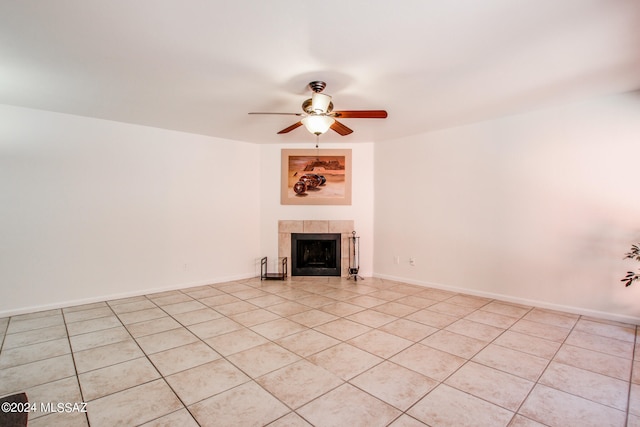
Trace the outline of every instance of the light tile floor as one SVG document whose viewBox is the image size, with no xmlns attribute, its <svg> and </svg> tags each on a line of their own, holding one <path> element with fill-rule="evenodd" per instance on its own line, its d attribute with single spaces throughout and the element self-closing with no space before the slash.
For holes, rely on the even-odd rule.
<svg viewBox="0 0 640 427">
<path fill-rule="evenodd" d="M 36 407 L 29 415 L 29 426 L 286 426 L 501 426 L 524 427 L 547 426 L 640 426 L 640 343 L 638 326 L 630 325 L 372 278 L 357 282 L 336 278 L 297 278 L 284 282 L 250 279 L 22 315 L 0 319 L 0 396 L 25 391 Z M 47 413 L 46 403 L 71 405 Z M 72 404 L 86 402 L 87 412 L 78 412 Z"/>
</svg>

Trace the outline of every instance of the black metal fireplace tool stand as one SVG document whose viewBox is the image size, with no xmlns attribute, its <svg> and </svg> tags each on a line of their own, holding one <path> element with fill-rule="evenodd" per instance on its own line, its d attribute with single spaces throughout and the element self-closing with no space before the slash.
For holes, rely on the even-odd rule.
<svg viewBox="0 0 640 427">
<path fill-rule="evenodd" d="M 356 236 L 356 231 L 352 231 L 352 237 L 349 238 L 349 258 L 348 279 L 352 279 L 357 282 L 358 279 L 365 280 L 360 276 L 358 275 L 359 269 L 359 239 L 361 238 Z"/>
</svg>

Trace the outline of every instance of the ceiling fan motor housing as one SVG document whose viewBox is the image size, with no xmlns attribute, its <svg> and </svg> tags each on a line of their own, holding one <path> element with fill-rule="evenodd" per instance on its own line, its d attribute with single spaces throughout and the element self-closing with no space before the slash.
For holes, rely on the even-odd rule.
<svg viewBox="0 0 640 427">
<path fill-rule="evenodd" d="M 326 83 L 322 81 L 313 81 L 309 83 L 309 88 L 310 86 L 311 90 L 317 93 L 318 93 L 322 92 L 325 88 L 326 87 Z"/>
</svg>

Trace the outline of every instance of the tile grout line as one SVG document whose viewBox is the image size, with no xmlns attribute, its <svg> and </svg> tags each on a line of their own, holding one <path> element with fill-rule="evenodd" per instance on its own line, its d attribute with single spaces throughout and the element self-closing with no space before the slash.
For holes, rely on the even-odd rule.
<svg viewBox="0 0 640 427">
<path fill-rule="evenodd" d="M 525 316 L 533 311 L 534 307 L 531 307 L 524 313 L 520 316 L 516 322 L 509 326 L 509 328 L 505 328 L 500 334 L 487 343 L 483 348 L 478 351 L 472 356 L 460 367 L 454 372 L 446 378 L 443 382 L 445 381 L 457 372 L 464 366 L 471 362 L 474 357 L 482 351 L 492 344 L 497 345 L 500 344 L 494 344 L 497 339 L 505 333 L 510 330 L 512 326 L 525 317 Z M 508 409 L 482 398 L 479 398 L 489 403 L 514 413 L 509 421 L 509 425 L 512 422 L 518 413 L 520 406 L 514 411 Z M 489 366 L 488 366 L 476 361 L 473 362 L 493 369 L 497 369 Z M 479 311 L 483 307 L 487 305 L 488 303 L 474 311 L 475 312 Z M 493 299 L 490 303 L 495 302 L 498 300 Z M 526 399 L 527 395 L 522 401 L 521 405 Z M 514 375 L 514 374 L 506 372 L 507 374 Z M 501 372 L 505 372 L 503 371 L 498 369 Z M 479 396 L 471 395 L 477 397 Z"/>
<path fill-rule="evenodd" d="M 263 390 L 271 396 L 290 410 L 289 412 L 269 422 L 267 426 L 293 413 L 310 424 L 313 425 L 310 420 L 307 420 L 302 414 L 298 413 L 298 410 L 308 404 L 317 399 L 342 386 L 348 382 L 336 376 L 338 378 L 343 382 L 336 386 L 305 403 L 296 408 L 290 406 L 272 393 L 272 392 L 261 385 L 257 380 L 259 378 L 299 362 L 300 361 L 296 361 L 263 374 L 258 377 L 254 378 L 232 362 L 226 359 L 226 356 L 220 355 L 226 360 L 246 375 Z M 309 357 L 304 357 L 298 354 L 293 352 L 277 343 L 277 342 L 253 330 L 249 327 L 242 325 L 244 328 L 260 335 L 266 339 L 271 343 L 280 347 L 287 351 L 292 353 L 301 358 L 299 359 L 310 362 L 308 363 L 313 363 L 307 359 Z M 289 320 L 296 323 L 298 323 L 294 321 L 289 319 L 290 316 L 283 316 L 268 309 L 269 306 L 264 307 L 259 307 L 259 309 L 263 309 L 279 316 L 279 319 L 275 320 L 284 319 Z M 285 338 L 294 335 L 303 331 L 301 331 L 278 338 L 279 339 Z M 300 324 L 306 328 L 308 328 L 304 331 L 315 330 L 313 328 Z M 334 345 L 327 348 L 332 348 L 340 344 L 340 343 Z M 257 325 L 267 323 L 270 321 L 266 321 Z M 315 308 L 308 306 L 309 307 L 309 311 Z M 277 295 L 270 292 L 268 293 L 272 295 Z M 255 287 L 256 290 L 261 288 Z M 288 299 L 286 301 L 294 301 Z M 229 318 L 229 317 L 223 314 L 225 317 Z M 214 310 L 216 308 L 210 307 Z M 338 318 L 344 318 L 339 316 Z M 280 304 L 278 303 L 273 305 Z M 325 349 L 320 351 L 327 350 Z M 316 331 L 320 333 L 322 332 Z M 235 387 L 239 387 L 239 385 Z"/>
<path fill-rule="evenodd" d="M 2 335 L 2 339 L 0 343 L 0 355 L 4 349 L 4 345 L 6 338 L 9 325 L 10 321 L 11 321 L 11 317 L 9 317 L 4 328 L 3 334 Z"/>
<path fill-rule="evenodd" d="M 490 341 L 486 342 L 486 344 L 467 359 L 457 368 L 448 375 L 441 381 L 435 380 L 439 382 L 434 388 L 430 390 L 423 396 L 415 402 L 403 413 L 410 417 L 411 415 L 407 413 L 423 399 L 438 387 L 441 385 L 451 387 L 461 392 L 503 409 L 513 413 L 509 423 L 511 423 L 517 414 L 517 411 L 512 411 L 478 396 L 476 396 L 463 390 L 457 388 L 444 383 L 446 381 L 465 366 L 470 363 L 475 356 L 490 345 L 510 328 L 504 330 L 496 337 Z M 443 330 L 447 327 L 461 319 L 463 319 L 470 314 L 481 310 L 481 308 L 489 304 L 499 300 L 492 299 L 482 306 L 477 308 L 473 311 L 448 325 L 442 328 L 438 328 L 438 332 Z M 528 311 L 520 316 L 518 320 L 522 319 L 527 314 L 533 310 L 532 306 Z M 485 366 L 487 365 L 478 362 L 473 362 Z M 444 300 L 445 301 L 454 297 L 454 295 Z M 486 367 L 493 369 L 497 369 L 493 367 L 488 366 Z M 503 371 L 498 369 L 500 372 L 505 372 Z M 420 342 L 415 343 L 420 345 Z M 507 372 L 507 374 L 514 375 Z M 428 307 L 424 308 L 428 310 Z M 429 335 L 430 336 L 437 332 Z M 526 398 L 522 401 L 526 400 Z"/>
<path fill-rule="evenodd" d="M 74 352 L 71 341 L 71 337 L 69 332 L 67 320 L 65 314 L 64 309 L 60 309 L 60 310 L 65 328 L 66 336 L 68 343 L 71 356 L 74 368 L 75 376 L 75 380 L 79 390 L 82 402 L 87 403 L 87 411 L 84 415 L 88 427 L 92 426 L 91 425 L 88 415 L 88 410 L 89 406 L 84 396 L 83 390 L 80 384 L 79 375 Z"/>
<path fill-rule="evenodd" d="M 533 385 L 520 404 L 515 412 L 514 419 L 515 415 L 519 415 L 528 419 L 532 419 L 520 413 L 523 406 L 533 391 L 538 385 L 540 380 L 551 364 L 569 337 L 571 333 L 575 328 L 582 317 L 583 316 L 579 316 L 573 325 L 552 356 L 548 360 L 548 361 L 544 368 L 533 383 Z M 536 307 L 532 307 L 527 314 L 534 310 Z M 539 420 L 533 420 L 536 422 L 543 424 L 543 422 Z M 562 392 L 567 393 L 561 390 L 557 390 Z M 572 393 L 568 393 L 569 394 L 573 395 Z"/>
<path fill-rule="evenodd" d="M 384 403 L 400 411 L 400 414 L 389 423 L 391 424 L 404 415 L 415 419 L 407 412 L 416 405 L 425 397 L 429 394 L 439 386 L 446 383 L 444 382 L 452 376 L 470 362 L 472 358 L 480 352 L 485 348 L 491 344 L 503 334 L 511 328 L 511 326 L 505 329 L 497 336 L 490 341 L 487 341 L 485 346 L 478 350 L 459 367 L 441 381 L 436 380 L 412 369 L 396 363 L 389 360 L 396 355 L 406 350 L 419 344 L 427 347 L 432 348 L 426 344 L 422 344 L 421 341 L 441 331 L 445 331 L 448 325 L 441 328 L 436 328 L 439 330 L 428 335 L 424 338 L 420 340 L 415 342 L 407 347 L 388 357 L 383 359 L 382 361 L 370 367 L 362 373 L 365 372 L 378 366 L 386 361 L 402 367 L 418 374 L 439 382 L 435 386 L 418 399 L 411 405 L 405 410 L 398 408 L 387 402 L 380 400 Z M 448 302 L 451 304 L 458 305 L 464 307 L 473 308 L 473 311 L 459 318 L 455 321 L 450 324 L 450 325 L 460 320 L 464 319 L 471 314 L 480 310 L 487 305 L 493 302 L 501 302 L 495 299 L 491 299 L 481 306 L 477 307 L 472 307 L 454 303 L 455 302 Z M 466 392 L 462 390 L 458 390 L 464 393 L 480 399 L 490 404 L 504 409 L 510 412 L 513 412 L 513 416 L 511 420 L 517 415 L 517 411 L 512 411 L 499 405 L 489 401 L 485 399 Z M 452 295 L 442 300 L 439 300 L 433 304 L 429 306 L 420 309 L 416 311 L 427 310 L 437 314 L 443 314 L 436 311 L 428 310 L 430 306 L 443 302 L 445 302 L 454 297 L 463 294 L 457 293 L 454 295 Z M 356 385 L 351 383 L 352 380 L 363 374 L 361 373 L 345 381 L 345 382 L 367 394 L 376 399 L 381 400 L 375 396 L 370 394 L 368 391 L 361 388 Z M 535 309 L 535 307 L 531 307 L 517 319 L 519 320 Z M 408 316 L 416 312 L 412 312 L 402 316 L 393 316 L 398 318 L 395 320 L 403 319 Z M 376 305 L 371 307 L 366 307 L 361 311 L 370 310 L 375 310 Z M 329 393 L 329 391 L 319 396 L 304 404 L 305 405 L 321 397 L 325 394 Z M 477 323 L 487 326 L 496 327 L 495 326 L 471 320 L 469 321 Z M 368 331 L 364 333 L 351 338 L 349 339 L 353 339 L 372 331 Z M 360 349 L 366 352 L 375 356 L 381 357 L 369 352 L 365 349 Z M 372 328 L 372 330 L 379 330 L 380 326 L 376 328 Z M 440 351 L 451 354 L 447 351 L 439 350 Z M 401 299 L 405 297 L 400 297 L 396 299 Z M 348 343 L 347 341 L 343 341 L 343 343 Z M 454 356 L 461 357 L 454 354 L 452 355 Z M 460 335 L 454 332 L 451 332 L 455 334 Z M 514 375 L 514 374 L 507 373 L 507 374 Z M 359 323 L 368 326 L 370 326 L 365 324 Z M 405 296 L 411 296 L 410 294 Z M 505 317 L 511 317 L 510 315 Z M 495 327 L 497 328 L 501 329 L 503 328 Z M 343 316 L 342 318 L 347 318 Z M 358 320 L 353 320 L 356 322 Z M 457 390 L 457 388 L 453 387 Z M 526 400 L 526 398 L 522 401 Z"/>
<path fill-rule="evenodd" d="M 355 320 L 348 319 L 347 317 L 368 310 L 372 310 L 377 306 L 367 307 L 357 306 L 362 308 L 362 310 L 344 315 L 333 315 L 338 317 L 337 318 L 327 322 L 311 327 L 304 325 L 308 330 L 312 330 L 338 340 L 339 342 L 312 354 L 302 357 L 306 361 L 315 365 L 312 361 L 309 360 L 309 357 L 322 352 L 336 347 L 341 344 L 346 344 L 351 345 L 348 341 L 366 334 L 373 330 L 377 330 L 380 328 L 375 328 Z M 324 333 L 315 329 L 317 327 L 341 319 L 351 321 L 370 328 L 372 329 L 344 340 L 340 339 Z M 399 409 L 388 403 L 383 401 L 375 396 L 374 396 L 367 391 L 362 389 L 356 385 L 351 383 L 352 380 L 365 372 L 378 366 L 388 360 L 388 358 L 381 358 L 381 361 L 369 367 L 364 371 L 353 376 L 352 378 L 345 380 L 331 372 L 329 372 L 341 381 L 340 384 L 324 392 L 310 400 L 304 403 L 297 408 L 292 408 L 292 411 L 301 418 L 313 426 L 312 422 L 299 413 L 298 410 L 311 403 L 327 395 L 335 390 L 348 384 L 349 385 L 356 388 L 377 400 L 396 409 Z M 334 300 L 337 302 L 344 302 L 363 296 L 361 293 L 345 300 Z M 381 357 L 366 350 L 353 346 L 356 348 L 374 356 Z M 306 306 L 310 308 L 308 311 L 321 308 L 323 306 L 317 307 Z M 394 421 L 404 413 L 400 409 L 400 415 L 392 420 L 390 422 Z M 335 304 L 333 302 L 325 305 Z M 335 291 L 329 291 L 328 294 Z M 319 366 L 321 369 L 326 369 L 320 366 Z M 320 295 L 324 296 L 324 294 L 315 294 Z M 277 396 L 273 396 L 279 400 Z M 295 335 L 296 334 L 292 334 L 288 336 Z M 332 299 L 331 297 L 327 297 Z"/>
<path fill-rule="evenodd" d="M 171 385 L 156 365 L 151 359 L 149 354 L 146 353 L 137 340 L 132 334 L 128 327 L 122 321 L 122 320 L 114 310 L 114 313 L 121 323 L 124 328 L 140 350 L 146 359 L 154 368 L 164 383 L 171 391 L 178 400 L 182 406 L 190 415 L 196 424 L 200 427 L 201 425 L 191 413 L 183 400 Z M 158 308 L 164 312 L 170 317 L 177 321 L 177 320 L 151 299 L 148 295 L 144 295 L 145 299 L 153 304 Z M 142 424 L 145 424 L 177 412 L 183 408 L 168 413 L 159 415 L 158 417 L 146 421 Z M 138 384 L 129 388 L 130 389 L 142 385 Z M 146 384 L 157 380 L 151 380 L 142 384 Z M 143 322 L 135 322 L 139 324 Z M 181 326 L 183 325 L 179 322 L 178 322 Z"/>
<path fill-rule="evenodd" d="M 324 392 L 296 408 L 290 406 L 261 385 L 257 380 L 259 378 L 269 374 L 275 372 L 280 369 L 287 367 L 299 362 L 300 361 L 296 361 L 271 371 L 264 374 L 259 377 L 254 378 L 247 373 L 243 372 L 250 378 L 259 386 L 277 400 L 287 407 L 291 411 L 278 418 L 269 422 L 268 426 L 269 425 L 293 413 L 308 423 L 312 425 L 312 422 L 299 413 L 298 410 L 314 401 L 323 397 L 335 390 L 347 384 L 356 387 L 358 387 L 350 383 L 351 380 L 361 374 L 359 374 L 348 380 L 345 380 L 339 377 L 336 374 L 329 372 L 342 382 L 341 383 Z M 339 316 L 333 315 L 338 318 L 330 321 L 311 327 L 301 324 L 301 326 L 306 327 L 305 331 L 310 331 L 312 330 L 324 335 L 331 337 L 338 340 L 339 342 L 310 355 L 304 356 L 298 354 L 293 352 L 292 353 L 299 357 L 303 360 L 313 364 L 309 359 L 309 357 L 316 354 L 338 346 L 339 345 L 344 343 L 348 344 L 347 341 L 333 337 L 315 329 L 316 326 L 320 326 L 327 323 L 341 319 L 348 320 L 345 315 Z M 262 309 L 266 310 L 279 316 L 280 319 L 284 319 L 289 320 L 293 322 L 298 323 L 293 320 L 289 319 L 291 316 L 283 316 L 268 309 L 269 305 L 265 307 L 259 307 Z M 283 348 L 290 353 L 291 351 L 269 338 L 261 335 L 271 343 Z M 297 332 L 277 338 L 280 339 L 295 335 L 295 334 L 305 332 L 303 331 Z M 318 307 L 305 306 L 310 309 L 303 311 L 305 312 L 318 309 Z M 371 331 L 367 331 L 350 338 L 348 339 L 352 339 L 370 332 Z M 379 365 L 387 359 L 383 359 L 382 361 L 373 366 L 368 368 L 367 370 Z M 370 396 L 378 400 L 381 400 L 365 391 L 361 390 Z M 358 311 L 357 313 L 364 311 L 371 308 L 362 307 L 362 310 Z M 254 331 L 250 328 L 243 325 L 243 327 L 255 333 L 259 333 Z M 335 302 L 344 302 L 346 301 L 340 300 L 335 300 Z M 319 295 L 324 296 L 324 294 L 319 294 L 312 292 L 315 295 Z M 357 295 L 352 298 L 356 298 L 362 295 Z M 287 301 L 295 302 L 296 301 L 287 299 Z M 329 291 L 324 293 L 330 293 L 335 291 Z M 241 370 L 242 369 L 234 364 L 237 368 Z M 269 323 L 268 321 L 259 324 Z M 320 368 L 325 369 L 321 365 Z M 380 401 L 388 405 L 388 403 Z M 352 313 L 347 315 L 356 314 Z M 228 362 L 233 364 L 231 361 Z M 329 305 L 334 303 L 329 303 Z M 211 308 L 215 310 L 212 306 Z M 276 295 L 271 293 L 269 294 Z M 357 323 L 359 322 L 353 321 Z M 362 325 L 362 323 L 358 323 Z"/>
<path fill-rule="evenodd" d="M 180 402 L 185 410 L 187 410 L 195 422 L 200 426 L 200 424 L 195 418 L 189 409 L 187 404 L 186 404 L 167 380 L 165 375 L 161 373 L 159 369 L 156 365 L 151 359 L 149 354 L 141 347 L 137 339 L 132 334 L 126 324 L 122 323 L 122 320 L 118 314 L 113 310 L 113 306 L 109 304 L 107 300 L 107 305 L 111 308 L 115 315 L 121 323 L 122 327 L 126 330 L 129 336 L 136 344 L 144 356 L 144 357 L 154 368 L 160 377 L 160 378 L 152 380 L 129 387 L 123 390 L 118 391 L 101 397 L 100 398 L 113 394 L 126 390 L 134 388 L 143 384 L 147 384 L 156 380 L 161 379 L 169 388 Z M 187 326 L 183 324 L 171 314 L 166 311 L 163 306 L 159 305 L 152 299 L 147 296 L 149 295 L 142 295 L 145 299 L 145 301 L 149 301 L 151 303 L 157 308 L 163 311 L 167 316 L 171 318 L 179 324 L 184 328 L 188 330 Z M 181 410 L 182 408 L 177 410 L 160 416 L 150 420 L 144 422 L 146 423 L 158 419 Z M 191 333 L 201 342 L 210 347 L 206 342 L 189 330 L 190 334 Z M 168 292 L 179 292 L 187 296 L 195 301 L 196 299 L 186 294 L 180 290 L 174 290 Z M 137 338 L 149 336 L 158 333 L 166 332 L 171 330 L 163 331 L 141 336 Z M 131 323 L 131 325 L 138 323 L 142 323 L 153 319 L 150 319 Z M 108 366 L 113 366 L 126 362 L 120 362 Z M 145 310 L 146 309 L 138 310 L 131 311 L 132 314 L 133 312 Z M 127 312 L 122 314 L 130 313 L 130 312 Z M 174 348 L 169 348 L 170 349 L 165 349 L 170 350 Z M 98 370 L 103 368 L 97 368 Z M 214 351 L 216 349 L 211 349 Z M 163 350 L 159 352 L 166 351 Z M 212 308 L 207 306 L 208 308 Z"/>
<path fill-rule="evenodd" d="M 337 376 L 333 373 L 330 373 L 335 376 L 342 382 L 340 384 L 324 392 L 296 408 L 291 407 L 267 390 L 273 397 L 284 404 L 291 409 L 291 412 L 269 423 L 271 424 L 279 419 L 283 418 L 287 416 L 291 413 L 294 413 L 301 418 L 313 426 L 312 422 L 299 413 L 298 410 L 311 403 L 316 400 L 320 399 L 333 391 L 347 384 L 358 389 L 363 392 L 375 399 L 400 411 L 399 416 L 390 421 L 391 423 L 404 414 L 404 411 L 386 402 L 385 402 L 354 384 L 351 383 L 352 380 L 357 377 L 363 373 L 380 365 L 386 361 L 389 361 L 389 358 L 394 356 L 398 353 L 395 353 L 393 355 L 387 358 L 381 358 L 382 360 L 378 363 L 367 368 L 364 372 L 357 374 L 351 378 L 347 380 L 345 380 Z M 371 328 L 371 330 L 362 333 L 354 336 L 346 340 L 338 339 L 339 342 L 326 348 L 319 351 L 310 355 L 304 356 L 297 355 L 303 358 L 301 359 L 313 364 L 313 362 L 309 360 L 308 361 L 309 357 L 316 354 L 330 349 L 336 347 L 341 344 L 346 344 L 351 345 L 347 341 L 351 340 L 370 332 L 373 330 L 378 330 L 379 328 L 374 328 L 362 323 L 347 318 L 347 316 L 358 313 L 368 310 L 373 310 L 375 306 L 373 307 L 366 307 L 358 306 L 363 309 L 355 313 L 351 313 L 346 315 L 336 317 L 338 318 L 333 320 L 311 327 L 304 325 L 308 330 L 313 330 L 324 335 L 327 335 L 322 332 L 315 329 L 315 327 L 330 323 L 336 320 L 342 319 L 346 320 L 350 320 L 361 325 L 366 326 Z M 353 297 L 346 300 L 335 300 L 338 302 L 344 302 L 362 295 L 358 295 Z M 371 353 L 366 350 L 355 347 L 372 355 L 377 357 L 381 357 L 372 353 Z M 320 308 L 314 307 L 306 306 L 310 309 L 305 311 L 309 311 Z M 270 340 L 272 342 L 277 345 L 279 345 L 278 343 Z M 281 367 L 272 372 L 276 371 L 284 367 Z M 399 317 L 396 320 L 403 318 L 404 317 Z M 294 334 L 286 335 L 288 336 L 296 335 Z M 268 372 L 262 376 L 270 374 Z M 414 344 L 418 344 L 415 341 Z M 404 351 L 404 349 L 398 352 Z M 330 303 L 326 305 L 333 304 Z M 290 366 L 290 364 L 285 366 Z M 333 291 L 329 291 L 328 293 Z M 408 348 L 412 346 L 406 347 Z M 286 347 L 285 350 L 290 351 L 286 349 Z M 321 367 L 321 365 L 320 368 L 325 369 Z"/>
<path fill-rule="evenodd" d="M 200 426 L 202 425 L 197 421 L 195 416 L 188 407 L 194 405 L 210 398 L 240 387 L 244 385 L 252 382 L 262 389 L 266 392 L 291 410 L 278 419 L 283 417 L 294 411 L 294 410 L 287 405 L 275 396 L 268 390 L 264 389 L 256 380 L 258 378 L 254 378 L 246 372 L 240 367 L 234 364 L 229 359 L 228 361 L 227 357 L 220 353 L 202 338 L 189 330 L 188 326 L 184 324 L 177 319 L 171 314 L 164 310 L 162 306 L 157 306 L 162 310 L 170 317 L 177 322 L 191 333 L 201 342 L 211 349 L 221 357 L 215 360 L 223 360 L 232 365 L 246 376 L 250 380 L 237 385 L 225 390 L 204 398 L 198 401 L 194 402 L 190 405 L 186 405 L 184 401 L 180 398 L 178 394 L 168 382 L 165 377 L 161 372 L 160 374 L 165 381 L 180 400 L 184 407 L 189 413 L 195 422 Z M 230 320 L 235 321 L 225 314 L 218 312 L 214 307 L 203 304 L 203 305 L 219 314 L 225 318 Z M 171 374 L 172 375 L 203 365 L 211 362 L 205 362 L 205 363 Z M 225 291 L 216 288 L 212 288 L 220 291 L 227 295 L 235 297 L 234 295 Z M 180 290 L 178 291 L 189 297 L 193 300 L 200 302 L 195 298 L 194 298 Z M 243 329 L 252 330 L 244 325 L 241 324 Z M 278 344 L 265 337 L 264 338 L 276 345 Z M 256 309 L 260 309 L 261 307 L 256 306 Z M 225 335 L 224 333 L 216 336 Z M 277 420 L 277 419 L 270 422 L 271 423 Z M 284 366 L 290 366 L 290 364 Z M 269 372 L 263 375 L 267 375 Z M 153 363 L 152 361 L 149 362 Z"/>
<path fill-rule="evenodd" d="M 635 331 L 634 342 L 631 360 L 631 370 L 629 380 L 629 384 L 627 392 L 627 402 L 626 409 L 627 407 L 625 422 L 625 427 L 628 425 L 631 412 L 631 394 L 633 382 L 633 378 L 635 366 L 636 351 L 640 343 L 638 339 L 640 332 L 640 325 L 635 325 Z M 638 365 L 640 368 L 640 361 Z"/>
<path fill-rule="evenodd" d="M 400 413 L 397 417 L 392 420 L 390 424 L 392 423 L 404 415 L 408 416 L 412 418 L 407 412 L 413 407 L 421 400 L 425 397 L 440 385 L 444 383 L 447 379 L 453 375 L 470 361 L 473 356 L 465 361 L 464 363 L 444 379 L 441 381 L 435 380 L 435 379 L 425 375 L 410 368 L 405 367 L 394 362 L 389 359 L 404 351 L 408 349 L 417 345 L 422 345 L 431 348 L 433 348 L 429 346 L 420 342 L 436 333 L 445 330 L 448 325 L 441 328 L 436 328 L 439 330 L 428 335 L 424 338 L 420 340 L 415 342 L 407 347 L 388 357 L 383 359 L 382 361 L 370 367 L 363 372 L 356 375 L 348 380 L 345 380 L 345 382 L 367 394 L 376 399 L 381 400 L 369 392 L 356 385 L 351 383 L 352 380 L 358 377 L 362 374 L 380 365 L 385 362 L 388 362 L 406 369 L 429 378 L 438 382 L 438 384 L 431 389 L 418 399 L 411 405 L 405 410 L 392 405 L 388 402 L 380 401 L 400 411 Z M 480 310 L 483 307 L 492 302 L 497 301 L 492 299 L 481 306 L 476 308 L 462 305 L 459 306 L 473 308 L 475 309 L 463 317 L 461 317 L 450 324 L 453 324 L 459 320 L 464 319 L 470 314 Z M 402 316 L 393 316 L 398 318 L 396 320 L 403 319 L 408 316 L 418 311 L 424 310 L 428 310 L 432 305 L 428 306 Z M 480 349 L 473 355 L 477 354 L 489 345 L 503 333 L 508 329 L 506 329 L 491 341 L 488 341 L 486 345 L 481 349 Z M 456 296 L 462 294 L 456 293 L 456 294 L 442 300 L 436 301 L 433 305 L 443 302 L 447 301 L 452 298 Z M 371 307 L 366 307 L 362 310 L 354 314 L 359 313 L 363 311 L 370 310 L 376 311 L 375 309 L 376 305 Z M 372 331 L 368 331 L 353 337 L 348 340 L 354 339 Z M 329 391 L 319 396 L 306 403 L 305 405 L 321 397 L 325 394 L 329 393 Z M 371 354 L 368 350 L 355 347 L 377 357 L 381 357 L 377 355 L 372 353 Z M 387 324 L 382 325 L 374 328 L 372 326 L 372 330 L 381 330 L 379 328 Z M 369 325 L 353 320 L 353 321 L 369 327 Z M 396 301 L 397 299 L 401 299 L 405 297 L 400 297 L 388 302 Z M 431 311 L 434 313 L 442 314 L 436 311 Z M 533 307 L 527 311 L 527 313 L 531 311 Z M 349 344 L 346 340 L 342 342 Z M 450 304 L 459 305 L 454 303 L 450 302 Z M 450 352 L 445 351 L 443 352 L 451 354 Z M 341 318 L 346 319 L 343 315 Z M 461 357 L 454 354 L 453 356 Z M 524 317 L 525 313 L 520 318 Z M 487 401 L 488 403 L 495 404 Z M 491 324 L 486 326 L 492 326 Z M 412 296 L 410 295 L 404 295 L 407 296 Z M 387 323 L 392 323 L 393 321 Z M 502 407 L 497 405 L 495 406 Z M 503 408 L 507 410 L 507 408 Z M 349 299 L 345 300 L 348 301 Z"/>
<path fill-rule="evenodd" d="M 170 317 L 191 333 L 201 342 L 210 348 L 220 356 L 220 359 L 224 360 L 233 366 L 245 375 L 249 380 L 225 390 L 204 398 L 190 405 L 193 405 L 213 397 L 237 388 L 249 383 L 254 383 L 263 390 L 291 410 L 278 419 L 288 415 L 288 414 L 296 411 L 292 408 L 291 408 L 270 392 L 263 387 L 257 382 L 257 378 L 253 378 L 250 374 L 246 372 L 240 367 L 236 365 L 225 356 L 221 354 L 209 344 L 205 340 L 189 330 L 188 326 L 182 323 L 171 314 L 164 310 L 163 307 L 156 304 L 156 306 L 165 312 Z M 199 426 L 201 425 L 197 420 L 195 416 L 186 404 L 171 385 L 166 381 L 166 377 L 162 374 L 149 358 L 149 354 L 148 356 L 141 347 L 141 349 L 145 355 L 158 371 L 165 382 L 178 398 L 184 407 L 189 413 L 193 419 Z M 214 307 L 203 304 L 208 308 L 219 314 L 224 318 L 234 321 L 228 315 L 218 312 Z M 197 299 L 192 297 L 181 290 L 177 290 L 192 299 L 192 300 L 197 301 Z M 243 329 L 249 330 L 255 333 L 248 327 L 244 325 L 241 325 Z M 263 337 L 273 344 L 278 345 L 278 344 L 266 337 Z M 227 295 L 235 296 L 225 291 L 218 289 L 220 291 Z M 210 362 L 206 362 L 202 364 L 188 368 L 191 369 L 203 365 Z M 274 371 L 270 371 L 262 375 L 266 375 Z M 170 375 L 176 374 L 185 371 L 180 371 Z M 261 307 L 256 306 L 256 309 L 260 309 Z M 284 366 L 289 366 L 295 362 Z M 280 318 L 285 318 L 280 315 L 279 314 Z M 275 422 L 274 420 L 269 423 Z M 150 299 L 152 303 L 154 301 Z M 216 289 L 218 288 L 211 288 Z"/>
<path fill-rule="evenodd" d="M 118 320 L 130 338 L 133 340 L 144 356 L 151 364 L 159 375 L 161 377 L 159 378 L 139 383 L 134 385 L 115 392 L 109 393 L 92 400 L 94 401 L 117 393 L 132 389 L 139 386 L 150 383 L 159 379 L 162 379 L 171 389 L 186 409 L 186 406 L 175 392 L 166 381 L 164 377 L 153 363 L 148 356 L 140 346 L 136 339 L 132 335 L 128 328 L 122 321 L 122 320 L 114 310 L 112 305 L 108 301 L 104 301 L 105 305 L 110 309 L 112 313 Z M 125 363 L 129 361 L 137 359 L 137 358 L 123 361 L 93 369 L 82 373 L 83 374 L 118 365 Z M 80 374 L 78 372 L 76 366 L 76 376 L 81 394 L 83 395 L 82 388 L 80 384 L 79 378 Z M 86 332 L 85 334 L 89 333 L 100 332 L 109 329 L 114 329 L 119 326 L 114 327 L 90 332 Z M 111 344 L 105 344 L 98 346 L 94 347 L 85 350 L 107 346 Z M 146 421 L 145 423 L 149 422 L 169 414 L 164 414 L 159 417 Z M 144 295 L 145 298 L 154 304 L 157 308 L 161 308 L 160 307 Z M 88 412 L 87 414 L 87 422 L 90 427 L 90 423 L 88 417 Z M 103 316 L 99 318 L 110 317 L 108 316 Z M 179 411 L 180 410 L 169 412 L 172 413 Z M 74 368 L 75 366 L 75 356 L 74 358 Z M 90 404 L 87 404 L 88 409 Z M 89 320 L 94 320 L 92 319 L 86 319 Z M 66 326 L 66 320 L 65 323 Z M 73 348 L 72 351 L 73 354 Z"/>
</svg>

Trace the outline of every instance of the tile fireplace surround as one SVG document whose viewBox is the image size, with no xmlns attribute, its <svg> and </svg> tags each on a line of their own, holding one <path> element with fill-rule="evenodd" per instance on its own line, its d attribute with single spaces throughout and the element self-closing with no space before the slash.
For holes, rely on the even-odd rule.
<svg viewBox="0 0 640 427">
<path fill-rule="evenodd" d="M 288 263 L 291 263 L 291 233 L 340 233 L 342 237 L 341 254 L 341 277 L 347 277 L 349 264 L 349 243 L 348 238 L 352 237 L 352 231 L 354 231 L 354 220 L 278 220 L 278 258 L 288 257 Z"/>
</svg>

